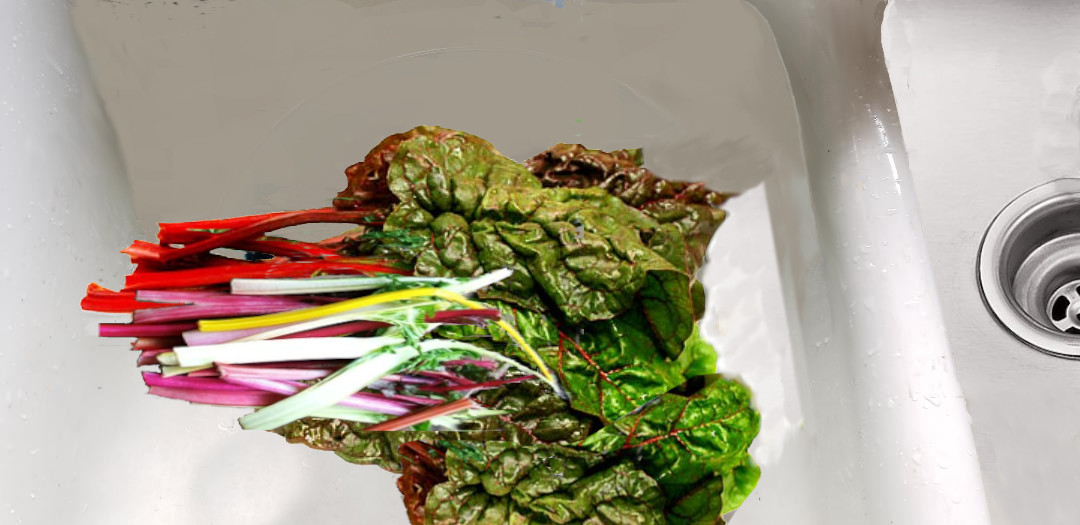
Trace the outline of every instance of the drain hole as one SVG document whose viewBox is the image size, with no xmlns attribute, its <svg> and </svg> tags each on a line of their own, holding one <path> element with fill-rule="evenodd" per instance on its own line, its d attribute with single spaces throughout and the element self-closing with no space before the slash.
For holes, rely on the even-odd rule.
<svg viewBox="0 0 1080 525">
<path fill-rule="evenodd" d="M 1080 306 L 1080 284 L 1077 280 L 1073 280 L 1060 287 L 1051 294 L 1047 300 L 1045 313 L 1049 318 L 1051 324 L 1061 332 L 1072 334 L 1080 334 L 1080 312 L 1076 311 L 1077 306 Z"/>
<path fill-rule="evenodd" d="M 1063 296 L 1059 296 L 1054 303 L 1052 309 L 1052 314 L 1051 316 L 1054 321 L 1059 321 L 1064 320 L 1067 315 L 1067 310 L 1070 303 L 1068 299 Z"/>
</svg>

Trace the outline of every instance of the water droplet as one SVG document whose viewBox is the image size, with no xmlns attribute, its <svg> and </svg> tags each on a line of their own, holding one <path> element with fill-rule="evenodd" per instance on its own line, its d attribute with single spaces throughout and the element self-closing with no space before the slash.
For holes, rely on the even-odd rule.
<svg viewBox="0 0 1080 525">
<path fill-rule="evenodd" d="M 922 465 L 921 461 L 922 457 L 921 453 L 917 450 L 915 450 L 912 454 L 912 461 L 917 465 Z"/>
<path fill-rule="evenodd" d="M 891 397 L 889 397 L 886 402 L 886 406 L 889 408 L 894 408 L 896 407 L 896 403 L 895 398 Z"/>
<path fill-rule="evenodd" d="M 28 420 L 28 415 L 25 413 L 20 413 L 19 415 L 20 419 L 25 420 L 23 421 Z"/>
<path fill-rule="evenodd" d="M 31 455 L 32 456 L 37 454 L 40 450 L 41 449 L 34 449 L 30 451 L 29 450 L 29 455 Z"/>
</svg>

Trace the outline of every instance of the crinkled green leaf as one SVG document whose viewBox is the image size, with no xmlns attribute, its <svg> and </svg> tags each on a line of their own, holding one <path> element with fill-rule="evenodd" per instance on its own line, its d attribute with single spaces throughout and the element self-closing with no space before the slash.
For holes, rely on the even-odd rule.
<svg viewBox="0 0 1080 525">
<path fill-rule="evenodd" d="M 703 262 L 707 246 L 713 234 L 725 217 L 725 213 L 717 207 L 732 195 L 707 190 L 702 183 L 691 183 L 661 179 L 643 166 L 642 150 L 622 150 L 610 152 L 590 149 L 578 144 L 559 144 L 525 162 L 525 166 L 547 187 L 601 188 L 662 224 L 675 226 L 681 235 L 677 238 L 662 234 L 660 240 L 651 244 L 653 248 L 663 247 L 662 252 L 669 261 L 693 275 Z"/>
<path fill-rule="evenodd" d="M 678 230 L 679 236 L 662 237 L 650 239 L 650 246 L 664 254 L 666 259 L 691 274 L 695 274 L 702 264 L 710 241 L 714 233 L 727 216 L 725 212 L 708 204 L 688 202 L 676 199 L 649 202 L 640 208 L 643 213 L 656 220 L 662 225 L 660 231 L 668 231 L 673 226 Z M 681 254 L 681 264 L 677 263 Z M 675 242 L 667 242 L 670 238 Z"/>
<path fill-rule="evenodd" d="M 370 206 L 378 203 L 391 202 L 395 199 L 388 186 L 386 173 L 396 155 L 398 149 L 402 143 L 416 137 L 425 137 L 437 142 L 451 140 L 467 142 L 481 149 L 485 149 L 495 152 L 495 148 L 489 143 L 478 137 L 453 130 L 434 126 L 419 126 L 408 131 L 391 135 L 370 150 L 363 161 L 350 166 L 346 170 L 347 188 L 339 193 L 333 203 L 336 209 L 353 209 Z"/>
<path fill-rule="evenodd" d="M 572 187 L 580 188 L 600 187 L 632 206 L 639 207 L 649 202 L 676 198 L 690 202 L 699 202 L 720 205 L 729 195 L 709 191 L 699 183 L 691 183 L 661 179 L 643 167 L 644 155 L 641 149 L 606 151 L 585 148 L 579 144 L 558 144 L 525 162 L 525 166 L 540 179 L 545 186 Z"/>
<path fill-rule="evenodd" d="M 696 483 L 691 489 L 673 501 L 669 501 L 666 514 L 670 523 L 674 525 L 714 525 L 721 522 L 724 511 L 725 498 L 718 496 L 723 493 L 725 486 L 723 477 L 714 475 L 705 478 Z"/>
<path fill-rule="evenodd" d="M 470 140 L 468 134 L 448 135 L 441 141 L 422 134 L 401 142 L 387 170 L 388 186 L 401 202 L 387 220 L 385 231 L 406 231 L 429 242 L 411 251 L 403 251 L 395 244 L 386 248 L 400 256 L 414 257 L 416 274 L 432 276 L 470 276 L 504 267 L 516 269 L 514 276 L 477 294 L 480 298 L 515 309 L 509 317 L 521 324 L 536 321 L 516 310 L 548 315 L 543 341 L 530 342 L 559 373 L 575 409 L 611 422 L 685 381 L 690 374 L 704 373 L 698 361 L 681 355 L 703 310 L 701 285 L 690 277 L 702 260 L 687 261 L 690 238 L 682 232 L 705 228 L 702 221 L 679 222 L 679 214 L 672 210 L 659 221 L 629 205 L 626 194 L 611 194 L 608 187 L 545 187 L 522 166 L 498 154 L 485 143 Z M 474 338 L 490 334 L 494 343 L 502 343 L 499 331 L 454 328 L 445 332 L 449 337 Z M 495 350 L 516 353 L 514 345 L 495 344 Z M 689 196 L 694 185 L 670 183 Z M 555 339 L 557 325 L 562 325 L 570 337 Z M 666 197 L 681 196 L 668 191 Z"/>
<path fill-rule="evenodd" d="M 676 360 L 666 357 L 655 337 L 644 309 L 635 308 L 612 320 L 589 323 L 575 333 L 567 334 L 554 349 L 540 348 L 541 354 L 556 370 L 565 389 L 571 393 L 571 404 L 577 410 L 600 417 L 607 424 L 624 416 L 649 401 L 680 385 L 694 375 L 711 374 L 715 372 L 716 354 L 712 347 L 697 337 L 695 327 L 691 326 L 691 334 L 684 342 L 684 348 Z"/>
<path fill-rule="evenodd" d="M 553 304 L 565 320 L 573 325 L 589 320 L 609 319 L 627 310 L 652 273 L 668 273 L 664 279 L 685 282 L 668 290 L 678 307 L 687 308 L 687 318 L 693 315 L 689 296 L 690 276 L 651 249 L 644 238 L 659 227 L 659 223 L 601 189 L 544 188 L 524 167 L 463 135 L 439 142 L 423 135 L 401 142 L 387 171 L 388 187 L 401 202 L 389 216 L 383 231 L 407 230 L 430 241 L 415 253 L 397 253 L 416 258 L 416 274 L 436 276 L 469 276 L 507 266 L 517 269 L 516 279 L 492 286 L 490 296 L 541 312 L 547 303 Z"/>
<path fill-rule="evenodd" d="M 598 416 L 606 423 L 614 421 L 684 381 L 674 362 L 669 360 L 660 352 L 642 312 L 635 308 L 617 319 L 592 323 L 574 333 L 566 334 L 552 356 L 550 349 L 540 349 L 546 362 L 552 362 L 565 389 L 571 393 L 571 403 L 575 409 Z"/>
<path fill-rule="evenodd" d="M 714 375 L 707 378 L 702 389 L 689 395 L 671 392 L 645 406 L 638 412 L 625 417 L 593 434 L 582 443 L 582 448 L 599 453 L 632 455 L 640 467 L 658 481 L 669 501 L 678 503 L 675 523 L 701 523 L 739 505 L 757 481 L 756 469 L 747 451 L 760 427 L 760 415 L 752 408 L 749 390 L 740 383 Z M 724 493 L 714 493 L 715 500 L 708 500 L 707 494 L 695 491 L 703 482 L 724 488 Z"/>
<path fill-rule="evenodd" d="M 434 433 L 409 431 L 393 432 L 363 432 L 362 428 L 369 425 L 332 419 L 305 418 L 285 425 L 272 431 L 283 436 L 290 443 L 300 443 L 315 449 L 332 451 L 345 460 L 355 464 L 376 465 L 393 472 L 400 472 L 400 460 L 397 450 L 402 443 L 419 440 Z"/>
<path fill-rule="evenodd" d="M 558 396 L 542 382 L 534 380 L 513 384 L 479 393 L 475 399 L 486 407 L 509 412 L 506 416 L 499 418 L 484 418 L 476 422 L 469 422 L 462 425 L 461 430 L 498 427 L 505 429 L 509 439 L 522 442 L 565 443 L 580 442 L 600 426 L 595 419 L 585 414 L 571 410 L 569 404 Z"/>
<path fill-rule="evenodd" d="M 707 190 L 702 183 L 689 183 L 662 179 L 643 167 L 643 155 L 641 150 L 622 150 L 610 152 L 589 149 L 579 145 L 559 144 L 525 162 L 525 166 L 547 187 L 591 188 L 599 187 L 658 222 L 658 226 L 648 239 L 648 246 L 692 278 L 703 263 L 709 242 L 727 214 L 717 207 L 732 195 Z M 704 289 L 698 281 L 692 279 L 691 292 L 695 320 L 704 315 Z"/>
<path fill-rule="evenodd" d="M 504 439 L 507 433 L 492 422 L 488 429 L 461 431 L 363 431 L 368 424 L 331 419 L 309 417 L 290 423 L 272 431 L 286 438 L 289 443 L 302 444 L 318 450 L 332 451 L 345 460 L 353 464 L 375 465 L 392 472 L 401 473 L 401 461 L 399 450 L 402 444 L 417 441 L 431 443 L 440 440 L 483 441 Z"/>
<path fill-rule="evenodd" d="M 609 462 L 601 455 L 554 445 L 523 445 L 498 441 L 481 443 L 446 442 L 445 473 L 448 481 L 434 487 L 427 498 L 425 523 L 429 525 L 577 524 L 604 525 L 664 524 L 664 497 L 655 481 L 627 460 Z"/>
</svg>

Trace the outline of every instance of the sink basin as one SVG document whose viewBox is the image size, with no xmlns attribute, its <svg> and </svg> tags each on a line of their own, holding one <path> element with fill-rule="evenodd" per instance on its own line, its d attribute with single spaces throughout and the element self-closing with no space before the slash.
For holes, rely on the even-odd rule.
<svg viewBox="0 0 1080 525">
<path fill-rule="evenodd" d="M 702 277 L 710 295 L 702 332 L 719 348 L 718 369 L 749 384 L 762 415 L 762 430 L 751 451 L 763 470 L 761 482 L 730 524 L 989 524 L 983 481 L 965 405 L 954 371 L 880 42 L 883 3 L 810 0 L 623 2 L 316 0 L 288 7 L 248 1 L 132 2 L 80 1 L 19 5 L 3 29 L 6 86 L 0 94 L 0 157 L 12 180 L 2 213 L 6 241 L 25 249 L 25 258 L 1 263 L 9 344 L 0 352 L 0 379 L 5 397 L 0 429 L 5 436 L 0 515 L 15 522 L 142 523 L 408 523 L 391 474 L 292 444 L 271 433 L 241 432 L 234 420 L 247 411 L 202 407 L 146 396 L 126 343 L 93 338 L 96 323 L 114 319 L 78 311 L 82 290 L 91 280 L 115 287 L 129 269 L 119 251 L 133 238 L 152 239 L 158 223 L 323 206 L 344 186 L 343 170 L 383 137 L 424 123 L 477 133 L 519 162 L 558 142 L 579 142 L 594 148 L 644 147 L 646 165 L 665 178 L 704 181 L 713 189 L 742 192 L 726 206 L 732 214 L 712 242 Z M 315 238 L 339 229 L 299 228 L 287 234 Z"/>
<path fill-rule="evenodd" d="M 1076 52 L 1080 37 L 1073 30 L 1080 21 L 1080 6 L 1070 2 L 1048 2 L 1026 5 L 1003 1 L 974 2 L 899 2 L 885 20 L 883 41 L 911 160 L 912 176 L 940 298 L 958 378 L 966 394 L 991 517 L 996 524 L 1073 523 L 1080 511 L 1074 488 L 1080 485 L 1080 363 L 1045 354 L 1021 341 L 988 310 L 981 299 L 975 270 L 984 233 L 1009 204 L 1050 188 L 1076 187 L 1080 171 L 1080 56 Z"/>
</svg>

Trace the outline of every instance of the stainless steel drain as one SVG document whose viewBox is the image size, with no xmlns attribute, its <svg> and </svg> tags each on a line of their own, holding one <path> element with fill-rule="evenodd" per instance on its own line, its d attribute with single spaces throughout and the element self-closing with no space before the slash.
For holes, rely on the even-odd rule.
<svg viewBox="0 0 1080 525">
<path fill-rule="evenodd" d="M 983 300 L 1000 324 L 1024 342 L 1045 353 L 1063 358 L 1080 359 L 1080 179 L 1059 179 L 1037 187 L 1019 196 L 1000 212 L 988 229 L 979 250 L 977 276 Z"/>
</svg>

